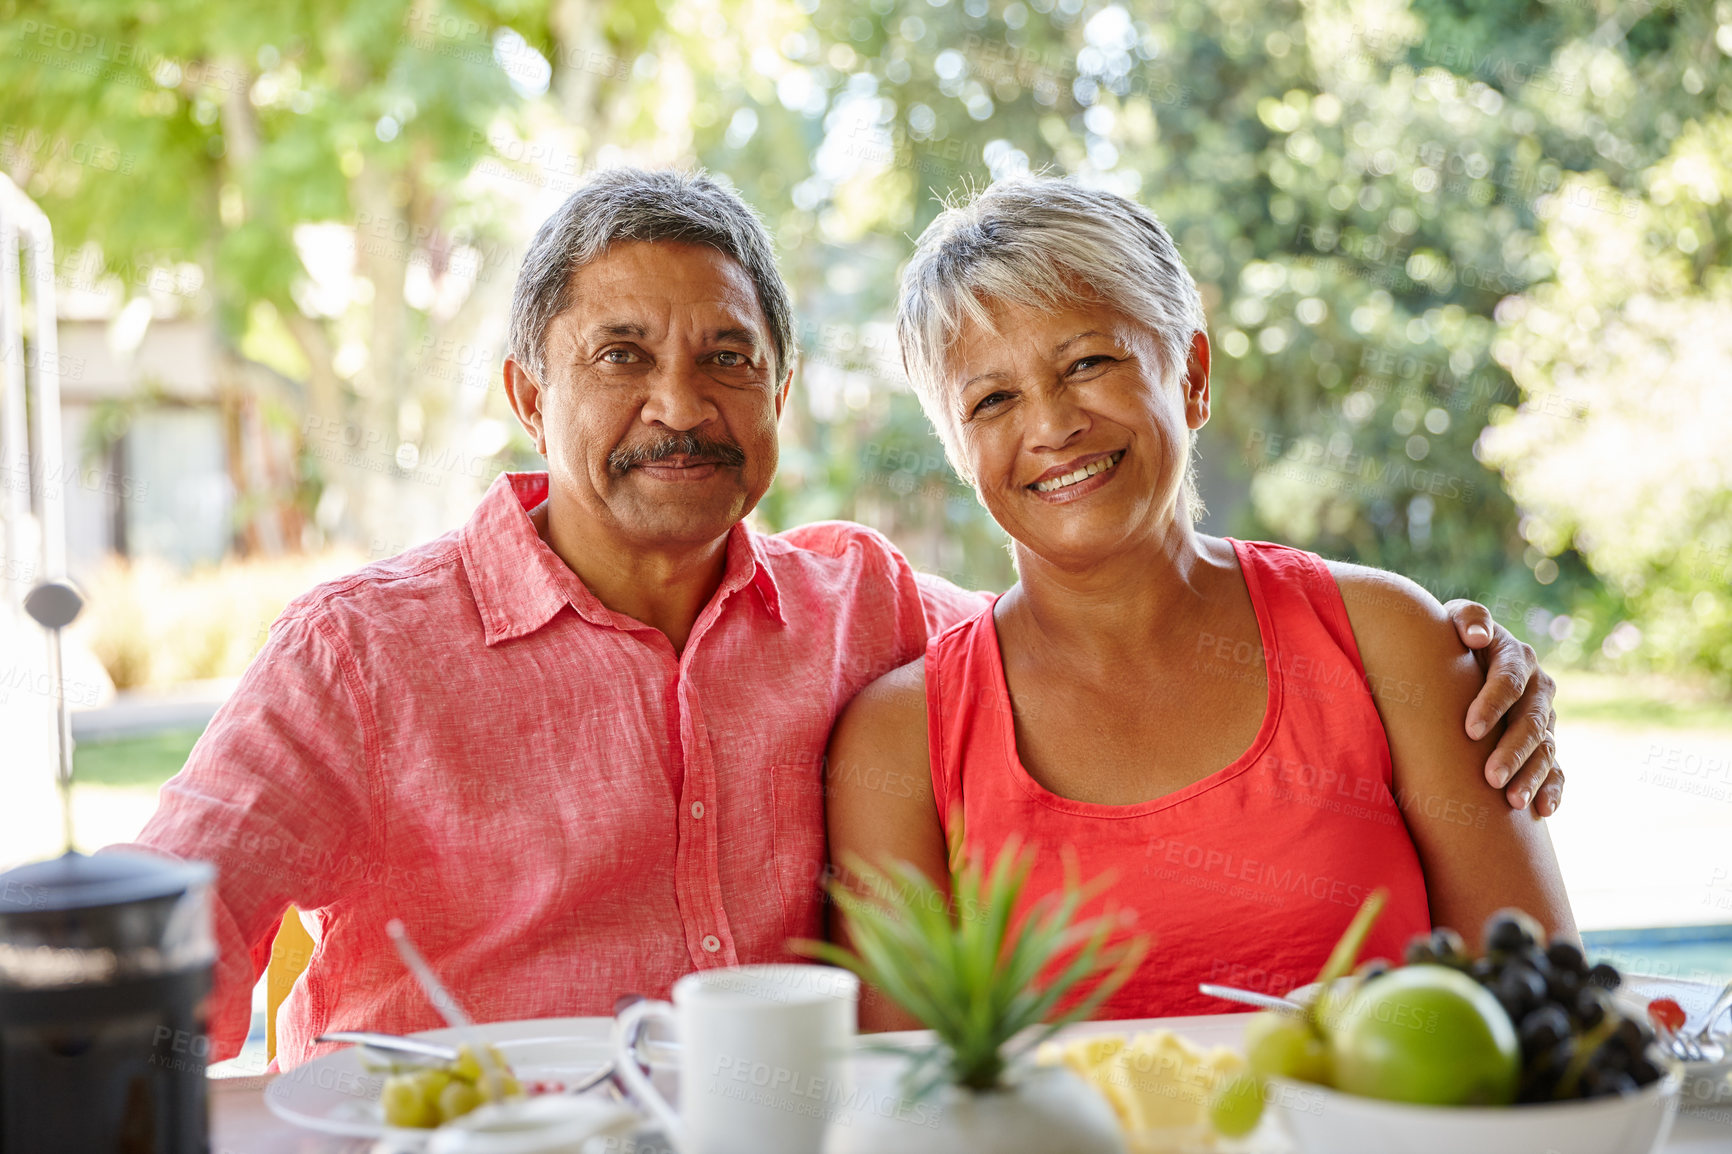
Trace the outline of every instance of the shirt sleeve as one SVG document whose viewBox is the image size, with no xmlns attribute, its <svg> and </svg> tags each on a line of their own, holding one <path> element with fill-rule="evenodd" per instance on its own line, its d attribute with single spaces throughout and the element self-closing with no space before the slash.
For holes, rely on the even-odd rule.
<svg viewBox="0 0 1732 1154">
<path fill-rule="evenodd" d="M 953 625 L 978 615 L 994 603 L 995 595 L 987 592 L 965 590 L 941 577 L 917 571 L 915 576 L 926 620 L 928 638 L 934 637 Z"/>
<path fill-rule="evenodd" d="M 156 812 L 131 848 L 211 863 L 217 872 L 213 909 L 218 955 L 208 1025 L 213 1062 L 237 1055 L 250 1028 L 253 987 L 267 964 L 275 932 L 288 905 L 314 911 L 331 905 L 366 876 L 366 861 L 376 859 L 368 765 L 376 749 L 371 721 L 353 682 L 354 666 L 311 615 L 280 620 L 267 644 L 195 746 L 183 770 L 162 787 Z"/>
</svg>

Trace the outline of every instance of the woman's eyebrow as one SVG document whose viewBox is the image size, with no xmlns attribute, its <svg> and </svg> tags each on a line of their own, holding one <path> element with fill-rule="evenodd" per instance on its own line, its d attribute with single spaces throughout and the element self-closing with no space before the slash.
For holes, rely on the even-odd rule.
<svg viewBox="0 0 1732 1154">
<path fill-rule="evenodd" d="M 1105 336 L 1109 335 L 1096 330 L 1089 330 L 1074 335 L 1054 346 L 1052 354 L 1055 357 L 1061 355 L 1066 348 L 1079 341 L 1092 336 Z"/>
</svg>

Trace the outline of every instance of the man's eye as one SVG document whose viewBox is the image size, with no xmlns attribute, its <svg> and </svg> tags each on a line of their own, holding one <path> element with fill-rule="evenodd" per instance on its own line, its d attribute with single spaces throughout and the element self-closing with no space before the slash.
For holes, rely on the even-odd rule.
<svg viewBox="0 0 1732 1154">
<path fill-rule="evenodd" d="M 630 349 L 614 348 L 603 351 L 602 360 L 612 364 L 630 364 L 637 358 Z"/>
<path fill-rule="evenodd" d="M 716 363 L 722 367 L 744 367 L 749 363 L 748 358 L 737 352 L 725 350 L 717 353 L 715 359 Z"/>
</svg>

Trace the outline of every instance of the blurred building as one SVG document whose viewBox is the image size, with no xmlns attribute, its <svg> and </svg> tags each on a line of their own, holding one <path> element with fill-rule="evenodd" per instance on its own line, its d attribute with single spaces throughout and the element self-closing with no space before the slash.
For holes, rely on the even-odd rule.
<svg viewBox="0 0 1732 1154">
<path fill-rule="evenodd" d="M 180 567 L 222 560 L 231 547 L 234 499 L 222 408 L 218 396 L 218 352 L 209 319 L 176 318 L 149 321 L 140 333 L 126 334 L 118 320 L 62 319 L 59 329 L 68 567 L 74 573 L 91 571 L 107 554 L 164 560 Z"/>
</svg>

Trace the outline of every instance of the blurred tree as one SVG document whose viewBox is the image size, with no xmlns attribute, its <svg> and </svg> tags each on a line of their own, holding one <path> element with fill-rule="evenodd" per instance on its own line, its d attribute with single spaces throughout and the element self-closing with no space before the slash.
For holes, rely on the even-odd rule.
<svg viewBox="0 0 1732 1154">
<path fill-rule="evenodd" d="M 1525 400 L 1518 410 L 1500 409 L 1483 438 L 1484 457 L 1502 468 L 1527 515 L 1520 526 L 1540 566 L 1567 550 L 1577 550 L 1607 584 L 1609 601 L 1592 620 L 1580 613 L 1571 640 L 1610 659 L 1669 669 L 1704 668 L 1732 689 L 1732 256 L 1724 202 L 1732 195 L 1732 116 L 1720 115 L 1686 127 L 1666 157 L 1643 173 L 1644 196 L 1620 199 L 1599 173 L 1570 177 L 1541 235 L 1556 277 L 1499 307 L 1504 334 L 1495 349 L 1522 388 Z"/>
<path fill-rule="evenodd" d="M 267 7 L 221 0 L 52 0 L 9 9 L 0 23 L 0 114 L 14 129 L 6 167 L 52 216 L 63 252 L 95 245 L 82 286 L 152 301 L 159 312 L 215 310 L 237 508 L 258 511 L 236 527 L 241 547 L 301 546 L 300 521 L 273 516 L 285 508 L 309 514 L 316 530 L 394 550 L 443 525 L 470 502 L 481 471 L 467 431 L 480 411 L 495 353 L 465 374 L 461 356 L 482 318 L 500 319 L 523 237 L 513 204 L 581 166 L 617 84 L 629 78 L 630 45 L 650 36 L 662 17 L 654 4 L 561 0 L 552 8 L 503 0 L 332 0 Z M 516 118 L 553 81 L 569 125 L 491 184 L 470 179 L 479 162 L 517 144 Z M 248 474 L 246 440 L 273 423 L 294 461 L 271 479 Z M 482 463 L 499 445 L 480 445 Z"/>
<path fill-rule="evenodd" d="M 1699 531 L 1684 517 L 1647 560 L 1612 559 L 1582 510 L 1564 508 L 1541 456 L 1579 461 L 1596 409 L 1569 435 L 1527 420 L 1594 350 L 1549 340 L 1531 317 L 1612 317 L 1632 343 L 1713 316 L 1726 249 L 1721 225 L 1682 222 L 1684 195 L 1661 201 L 1660 173 L 1688 172 L 1732 105 L 1732 0 L 1616 5 L 1595 0 L 1224 0 L 413 0 L 324 1 L 266 12 L 228 0 L 48 0 L 23 9 L 13 2 L 0 25 L 0 110 L 37 145 L 7 147 L 6 164 L 52 214 L 63 244 L 96 241 L 128 291 L 148 295 L 154 269 L 206 286 L 234 363 L 236 408 L 279 379 L 285 424 L 302 440 L 298 500 L 327 529 L 375 517 L 370 539 L 394 547 L 451 523 L 468 497 L 462 486 L 416 486 L 429 469 L 466 476 L 533 459 L 497 420 L 499 344 L 516 247 L 593 163 L 700 163 L 731 179 L 771 224 L 796 301 L 804 352 L 777 482 L 758 515 L 771 528 L 820 517 L 859 517 L 891 533 L 918 563 L 968 583 L 1001 588 L 1012 578 L 1001 533 L 953 476 L 902 377 L 889 321 L 898 268 L 946 195 L 1023 171 L 1054 171 L 1134 195 L 1162 215 L 1200 283 L 1216 348 L 1217 415 L 1202 444 L 1216 531 L 1268 536 L 1411 574 L 1443 597 L 1466 593 L 1537 629 L 1573 606 L 1627 597 L 1633 577 L 1696 612 L 1700 600 L 1667 557 Z M 1606 259 L 1593 292 L 1573 285 L 1564 263 L 1599 230 L 1644 254 L 1625 280 Z M 1641 313 L 1619 295 L 1641 278 L 1672 277 L 1687 297 L 1665 315 Z M 1525 510 L 1507 493 L 1481 433 L 1520 408 L 1501 457 Z M 1682 275 L 1670 270 L 1687 226 L 1698 245 Z M 1612 605 L 1617 614 L 1662 612 L 1653 599 Z M 434 488 L 451 508 L 412 517 Z M 1563 222 L 1568 205 L 1595 214 L 1572 233 Z M 131 165 L 91 164 L 92 142 Z M 1533 361 L 1509 355 L 1509 342 L 1533 342 Z M 246 377 L 247 359 L 270 365 L 276 376 Z"/>
<path fill-rule="evenodd" d="M 1684 124 L 1732 100 L 1717 18 L 1690 6 L 1631 7 L 1603 15 L 1590 5 L 1363 0 L 1324 3 L 1095 5 L 1076 0 L 802 0 L 813 19 L 753 65 L 775 83 L 775 101 L 753 96 L 751 124 L 823 124 L 780 225 L 786 246 L 825 268 L 823 282 L 804 281 L 815 362 L 845 370 L 833 391 L 855 400 L 817 435 L 829 452 L 820 490 L 871 494 L 889 450 L 925 461 L 937 451 L 898 384 L 895 358 L 853 358 L 864 320 L 889 314 L 897 267 L 947 194 L 1022 171 L 1058 171 L 1135 196 L 1157 211 L 1179 242 L 1203 292 L 1218 353 L 1216 425 L 1202 443 L 1216 475 L 1249 486 L 1249 500 L 1216 528 L 1276 538 L 1413 575 L 1442 597 L 1466 594 L 1503 605 L 1519 630 L 1531 610 L 1594 595 L 1599 583 L 1575 552 L 1537 556 L 1519 531 L 1520 511 L 1474 449 L 1493 411 L 1520 401 L 1518 385 L 1492 353 L 1497 302 L 1553 276 L 1552 258 L 1536 236 L 1571 172 L 1595 170 L 1623 197 Z M 750 181 L 757 152 L 735 122 L 699 142 L 704 157 Z M 903 498 L 888 502 L 898 524 L 983 515 L 936 484 L 926 510 Z M 959 534 L 967 573 L 1003 571 L 994 533 Z M 798 517 L 810 507 L 811 477 L 795 468 L 796 485 L 770 511 Z M 1677 99 L 1637 101 L 1612 76 Z M 836 477 L 838 450 L 864 485 Z M 775 162 L 764 171 L 780 188 L 788 169 Z"/>
</svg>

